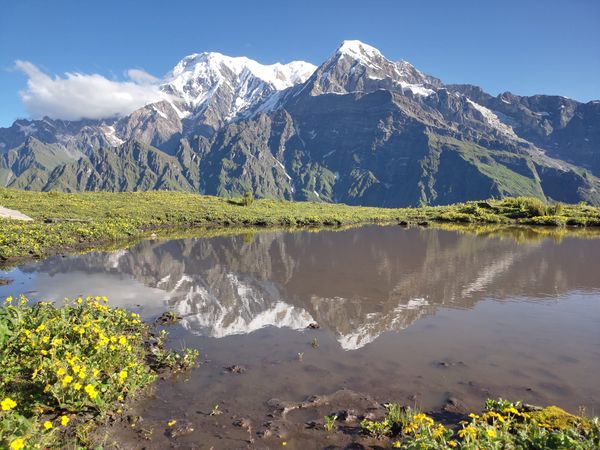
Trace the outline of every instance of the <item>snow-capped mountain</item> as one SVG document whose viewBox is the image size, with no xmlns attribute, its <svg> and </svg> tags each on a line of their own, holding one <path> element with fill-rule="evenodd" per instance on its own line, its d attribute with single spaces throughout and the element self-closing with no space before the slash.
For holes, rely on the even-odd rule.
<svg viewBox="0 0 600 450">
<path fill-rule="evenodd" d="M 390 61 L 378 49 L 357 40 L 344 41 L 319 68 L 302 61 L 264 65 L 244 57 L 231 57 L 216 53 L 199 53 L 184 58 L 158 83 L 165 99 L 147 105 L 126 116 L 94 120 L 69 121 L 50 119 L 17 121 L 9 128 L 0 129 L 0 186 L 31 189 L 98 190 L 183 189 L 217 195 L 239 195 L 251 189 L 256 196 L 383 206 L 437 204 L 510 195 L 527 195 L 547 200 L 600 203 L 600 102 L 581 103 L 563 97 L 539 95 L 524 98 L 506 92 L 495 97 L 472 85 L 445 85 L 437 78 L 423 73 L 406 61 Z"/>
<path fill-rule="evenodd" d="M 216 129 L 229 122 L 245 111 L 264 101 L 276 91 L 281 91 L 304 82 L 317 67 L 304 61 L 295 61 L 285 64 L 264 65 L 245 57 L 232 57 L 213 52 L 190 55 L 181 60 L 165 78 L 165 82 L 160 88 L 169 95 L 174 106 L 179 112 L 181 118 L 188 118 L 202 123 Z"/>
<path fill-rule="evenodd" d="M 406 61 L 393 62 L 387 59 L 375 48 L 359 41 L 349 40 L 343 42 L 332 56 L 317 69 L 304 88 L 309 90 L 312 95 L 319 95 L 329 93 L 344 95 L 352 92 L 371 92 L 381 89 L 424 96 L 434 93 L 434 89 L 441 87 L 441 82 L 436 78 L 423 74 Z"/>
</svg>

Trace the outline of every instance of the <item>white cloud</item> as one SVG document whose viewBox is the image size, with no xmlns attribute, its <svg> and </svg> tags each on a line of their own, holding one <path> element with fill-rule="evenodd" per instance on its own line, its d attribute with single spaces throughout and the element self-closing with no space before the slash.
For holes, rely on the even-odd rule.
<svg viewBox="0 0 600 450">
<path fill-rule="evenodd" d="M 24 106 L 32 118 L 40 118 L 46 116 L 68 120 L 78 120 L 84 118 L 95 119 L 126 115 L 138 108 L 150 103 L 165 99 L 166 95 L 159 90 L 158 85 L 159 80 L 151 75 L 139 69 L 132 69 L 127 72 L 127 79 L 123 81 L 110 80 L 99 74 L 66 73 L 63 77 L 57 75 L 53 77 L 43 72 L 31 62 L 18 60 L 15 67 L 25 73 L 28 77 L 27 88 L 19 92 Z"/>
</svg>

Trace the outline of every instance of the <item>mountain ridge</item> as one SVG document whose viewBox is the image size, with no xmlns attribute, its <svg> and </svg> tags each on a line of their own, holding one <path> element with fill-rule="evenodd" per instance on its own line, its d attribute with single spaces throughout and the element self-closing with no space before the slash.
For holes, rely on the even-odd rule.
<svg viewBox="0 0 600 450">
<path fill-rule="evenodd" d="M 411 206 L 515 195 L 530 195 L 548 201 L 600 203 L 600 101 L 582 103 L 559 96 L 519 96 L 506 92 L 494 97 L 475 85 L 444 84 L 441 80 L 423 73 L 406 61 L 391 62 L 375 48 L 359 41 L 344 41 L 319 68 L 300 61 L 283 64 L 264 65 L 243 57 L 229 57 L 216 52 L 193 54 L 180 61 L 160 85 L 167 98 L 145 106 L 124 117 L 70 122 L 57 119 L 18 120 L 10 128 L 0 128 L 0 185 L 35 190 L 122 190 L 177 189 L 227 196 L 253 192 L 255 196 L 381 206 Z"/>
</svg>

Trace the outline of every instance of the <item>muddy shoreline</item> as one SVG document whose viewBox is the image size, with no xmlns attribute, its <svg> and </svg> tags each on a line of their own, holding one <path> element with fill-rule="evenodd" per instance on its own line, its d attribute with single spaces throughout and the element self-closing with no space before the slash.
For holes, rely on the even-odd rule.
<svg viewBox="0 0 600 450">
<path fill-rule="evenodd" d="M 171 448 L 206 449 L 210 448 L 251 449 L 267 449 L 285 446 L 292 448 L 374 448 L 390 446 L 390 439 L 379 439 L 363 434 L 360 423 L 363 419 L 380 420 L 386 415 L 385 403 L 367 394 L 344 389 L 326 395 L 309 395 L 305 401 L 293 402 L 272 398 L 259 405 L 262 414 L 237 410 L 234 404 L 222 404 L 217 415 L 208 410 L 193 410 L 181 417 L 173 417 L 174 423 L 160 422 L 144 416 L 143 407 L 136 403 L 121 416 L 97 430 L 98 437 L 109 436 L 108 448 L 154 449 Z M 459 421 L 468 418 L 468 411 L 460 405 L 460 401 L 452 397 L 443 409 L 425 412 L 449 428 L 457 429 Z M 324 416 L 337 416 L 334 430 L 326 430 Z M 110 440 L 120 443 L 112 447 Z"/>
</svg>

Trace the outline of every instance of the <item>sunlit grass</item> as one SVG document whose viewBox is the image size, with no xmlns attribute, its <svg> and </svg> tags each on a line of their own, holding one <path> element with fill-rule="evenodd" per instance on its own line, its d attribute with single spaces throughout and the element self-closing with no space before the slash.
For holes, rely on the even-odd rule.
<svg viewBox="0 0 600 450">
<path fill-rule="evenodd" d="M 431 221 L 448 223 L 509 225 L 520 224 L 552 226 L 558 228 L 568 226 L 587 227 L 600 225 L 600 209 L 582 204 L 576 205 L 546 204 L 535 198 L 509 198 L 501 200 L 477 201 L 447 206 L 392 209 L 350 206 L 335 204 L 258 199 L 251 202 L 185 193 L 160 191 L 133 193 L 86 192 L 82 193 L 43 193 L 1 188 L 0 193 L 0 205 L 19 210 L 35 219 L 31 222 L 0 219 L 0 261 L 37 257 L 60 251 L 71 251 L 124 242 L 171 230 L 189 230 L 209 227 L 228 228 L 251 227 L 334 227 L 364 223 L 413 222 Z"/>
</svg>

